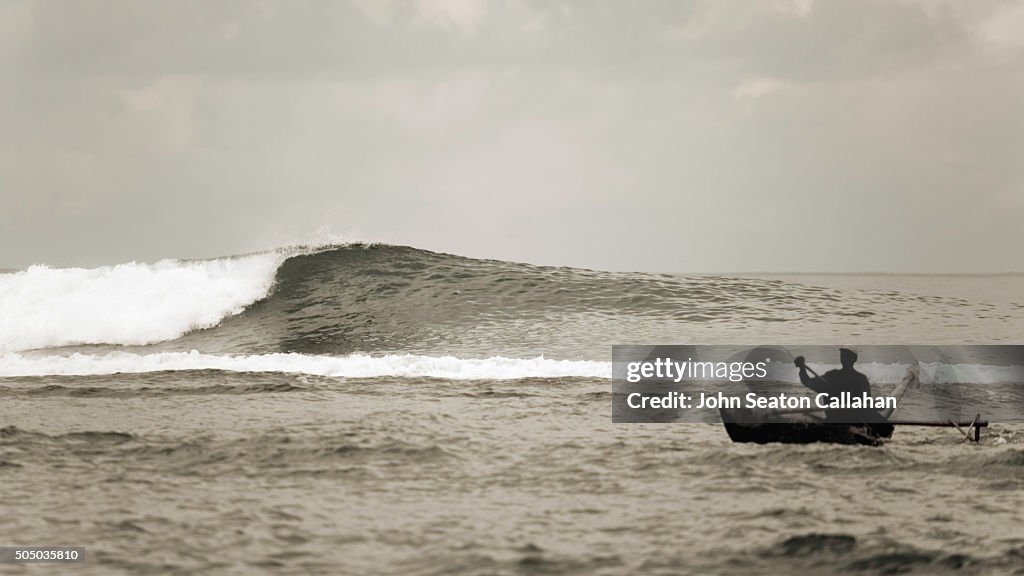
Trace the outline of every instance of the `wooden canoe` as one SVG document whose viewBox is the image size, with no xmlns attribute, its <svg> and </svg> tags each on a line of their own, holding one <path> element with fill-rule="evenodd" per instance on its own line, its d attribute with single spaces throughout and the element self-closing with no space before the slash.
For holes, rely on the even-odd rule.
<svg viewBox="0 0 1024 576">
<path fill-rule="evenodd" d="M 786 443 L 803 444 L 819 442 L 879 446 L 892 437 L 894 422 L 886 420 L 892 411 L 880 414 L 878 423 L 850 424 L 826 423 L 824 410 L 807 410 L 757 411 L 742 409 L 720 409 L 720 414 L 727 433 L 733 442 L 746 443 Z M 918 385 L 919 367 L 915 362 L 893 392 L 898 402 L 908 390 Z"/>
</svg>

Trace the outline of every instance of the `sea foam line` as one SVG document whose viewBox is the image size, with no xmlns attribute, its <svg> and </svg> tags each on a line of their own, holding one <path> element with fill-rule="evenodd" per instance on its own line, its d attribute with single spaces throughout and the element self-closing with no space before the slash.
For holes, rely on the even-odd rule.
<svg viewBox="0 0 1024 576">
<path fill-rule="evenodd" d="M 0 377 L 44 376 L 49 375 L 75 375 L 79 376 L 187 370 L 217 370 L 235 372 L 268 372 L 297 373 L 320 376 L 362 378 L 387 376 L 402 377 L 430 377 L 450 379 L 503 379 L 569 377 L 611 378 L 611 362 L 560 360 L 542 358 L 518 359 L 497 356 L 484 359 L 462 359 L 449 356 L 437 357 L 406 354 L 375 356 L 359 354 L 344 356 L 324 356 L 289 353 L 249 355 L 221 355 L 205 354 L 194 350 L 190 352 L 172 352 L 145 354 L 114 352 L 102 355 L 77 353 L 66 356 L 10 353 L 0 357 Z"/>
<path fill-rule="evenodd" d="M 523 359 L 502 357 L 472 358 L 441 357 L 407 354 L 374 356 L 362 354 L 337 356 L 284 353 L 241 355 L 206 354 L 193 350 L 189 352 L 168 352 L 141 354 L 118 351 L 102 354 L 75 353 L 68 355 L 46 354 L 42 352 L 10 353 L 0 356 L 0 377 L 18 377 L 59 375 L 78 376 L 146 373 L 163 371 L 216 370 L 231 372 L 273 372 L 349 378 L 392 377 L 431 377 L 457 380 L 577 377 L 611 379 L 612 362 L 550 359 L 542 357 Z M 920 380 L 924 385 L 962 383 L 973 384 L 1024 383 L 1024 367 L 961 364 L 921 363 Z M 864 363 L 857 366 L 873 384 L 895 384 L 906 374 L 907 364 Z M 795 368 L 792 374 L 782 377 L 783 382 L 799 383 Z M 822 372 L 830 367 L 822 366 Z"/>
</svg>

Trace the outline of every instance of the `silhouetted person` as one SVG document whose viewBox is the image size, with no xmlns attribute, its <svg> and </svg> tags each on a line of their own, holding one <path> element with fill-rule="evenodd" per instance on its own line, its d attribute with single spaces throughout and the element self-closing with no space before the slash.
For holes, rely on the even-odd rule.
<svg viewBox="0 0 1024 576">
<path fill-rule="evenodd" d="M 800 381 L 803 385 L 817 392 L 837 396 L 842 392 L 848 392 L 857 397 L 864 393 L 871 395 L 870 382 L 866 376 L 853 368 L 858 357 L 855 351 L 845 348 L 840 348 L 841 369 L 831 370 L 819 377 L 809 377 L 803 355 L 793 359 L 799 370 Z M 860 409 L 838 409 L 826 410 L 826 422 L 835 423 L 856 424 L 860 423 L 867 424 L 872 428 L 883 426 L 891 427 L 879 412 L 870 408 Z M 880 427 L 876 432 L 883 432 Z"/>
</svg>

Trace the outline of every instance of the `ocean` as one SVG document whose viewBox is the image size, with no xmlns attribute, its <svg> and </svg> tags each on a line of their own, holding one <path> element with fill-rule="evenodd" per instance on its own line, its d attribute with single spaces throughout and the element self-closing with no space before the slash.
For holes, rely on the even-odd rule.
<svg viewBox="0 0 1024 576">
<path fill-rule="evenodd" d="M 286 249 L 210 260 L 172 260 L 85 269 L 36 267 L 0 274 L 0 532 L 3 546 L 84 546 L 87 562 L 74 566 L 0 566 L 0 572 L 105 574 L 503 574 L 1024 573 L 1024 425 L 993 422 L 977 444 L 965 443 L 954 429 L 901 427 L 885 447 L 733 444 L 716 424 L 612 424 L 611 419 L 611 345 L 616 344 L 1018 344 L 1024 328 L 1024 276 L 804 275 L 687 275 L 607 272 L 473 259 L 399 246 L 357 244 Z M 901 373 L 882 366 L 868 376 Z"/>
</svg>

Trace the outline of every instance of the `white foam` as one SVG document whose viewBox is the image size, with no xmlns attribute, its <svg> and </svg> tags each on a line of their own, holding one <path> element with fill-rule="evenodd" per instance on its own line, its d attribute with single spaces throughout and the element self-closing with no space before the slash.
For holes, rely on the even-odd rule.
<svg viewBox="0 0 1024 576">
<path fill-rule="evenodd" d="M 611 378 L 611 362 L 560 360 L 542 358 L 520 359 L 497 357 L 482 359 L 466 359 L 412 355 L 369 356 L 360 354 L 344 356 L 323 356 L 288 353 L 253 355 L 217 355 L 193 352 L 176 352 L 145 354 L 114 352 L 103 355 L 77 353 L 65 356 L 53 355 L 8 353 L 0 358 L 0 377 L 59 375 L 100 375 L 120 373 L 142 373 L 159 371 L 208 369 L 235 372 L 283 372 L 335 377 L 430 377 L 450 379 L 504 379 L 566 377 Z"/>
<path fill-rule="evenodd" d="M 272 288 L 275 274 L 284 257 L 281 252 L 270 252 L 246 256 L 202 261 L 163 260 L 154 264 L 132 263 L 91 269 L 75 268 L 60 269 L 34 265 L 24 271 L 0 275 L 0 353 L 78 344 L 109 344 L 140 345 L 177 338 L 191 330 L 213 326 L 226 317 L 241 312 L 245 307 L 266 296 Z"/>
<path fill-rule="evenodd" d="M 283 353 L 248 355 L 226 355 L 206 354 L 193 350 L 189 352 L 169 352 L 142 354 L 117 351 L 104 354 L 48 354 L 43 352 L 7 353 L 0 357 L 0 377 L 71 375 L 79 376 L 190 370 L 218 370 L 232 372 L 280 372 L 335 377 L 362 378 L 390 376 L 397 377 L 430 377 L 459 380 L 577 377 L 611 379 L 612 362 L 537 358 L 519 359 L 497 356 L 481 359 L 463 359 L 450 356 L 439 357 L 407 354 L 373 356 L 362 354 L 335 356 Z M 1024 380 L 1024 367 L 963 364 L 920 363 L 920 381 L 924 384 L 981 384 L 1018 383 Z M 874 384 L 893 384 L 903 378 L 909 365 L 904 364 L 862 363 L 857 368 Z M 796 374 L 775 379 L 799 383 Z M 835 367 L 822 364 L 820 373 Z"/>
</svg>

